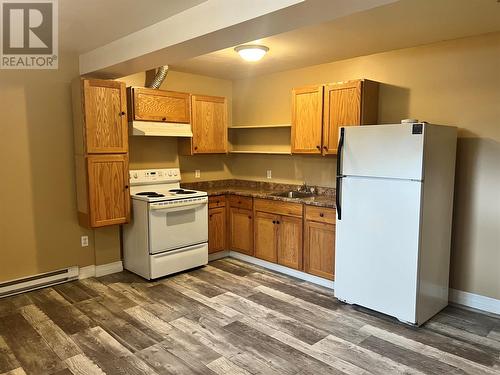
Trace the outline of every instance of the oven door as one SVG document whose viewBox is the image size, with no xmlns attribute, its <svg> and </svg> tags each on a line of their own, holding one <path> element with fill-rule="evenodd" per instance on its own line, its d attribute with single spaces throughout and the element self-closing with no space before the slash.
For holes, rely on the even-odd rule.
<svg viewBox="0 0 500 375">
<path fill-rule="evenodd" d="M 150 204 L 149 211 L 149 248 L 150 254 L 154 254 L 162 252 L 176 249 L 208 241 L 208 200 L 191 202 L 176 202 L 175 204 L 166 206 Z"/>
</svg>

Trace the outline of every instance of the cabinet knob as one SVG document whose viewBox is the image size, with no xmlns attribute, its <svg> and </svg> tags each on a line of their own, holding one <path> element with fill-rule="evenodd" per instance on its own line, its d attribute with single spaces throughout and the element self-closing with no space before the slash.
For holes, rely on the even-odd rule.
<svg viewBox="0 0 500 375">
<path fill-rule="evenodd" d="M 120 111 L 120 114 L 118 115 L 123 116 L 126 114 L 123 110 L 121 113 Z"/>
<path fill-rule="evenodd" d="M 166 121 L 166 117 L 164 117 L 163 116 L 162 121 Z"/>
<path fill-rule="evenodd" d="M 277 224 L 280 224 L 280 221 L 276 221 Z"/>
<path fill-rule="evenodd" d="M 129 185 L 125 185 L 125 189 L 128 189 L 129 187 Z"/>
<path fill-rule="evenodd" d="M 274 220 L 271 222 L 274 224 L 276 224 L 276 221 Z"/>
<path fill-rule="evenodd" d="M 210 213 L 209 218 L 212 218 L 212 214 L 211 215 Z"/>
<path fill-rule="evenodd" d="M 194 150 L 197 150 L 199 148 L 196 146 L 195 145 Z"/>
<path fill-rule="evenodd" d="M 250 219 L 253 217 L 249 216 L 247 217 Z"/>
<path fill-rule="evenodd" d="M 324 217 L 324 213 L 320 213 L 319 215 L 320 217 Z"/>
<path fill-rule="evenodd" d="M 318 145 L 315 147 L 319 150 L 321 150 L 321 147 Z"/>
<path fill-rule="evenodd" d="M 326 151 L 328 151 L 328 147 L 327 146 L 323 146 L 323 149 Z"/>
</svg>

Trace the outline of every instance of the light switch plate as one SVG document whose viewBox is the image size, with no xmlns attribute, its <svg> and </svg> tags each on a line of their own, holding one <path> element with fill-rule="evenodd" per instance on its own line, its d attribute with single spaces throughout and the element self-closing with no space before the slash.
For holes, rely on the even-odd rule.
<svg viewBox="0 0 500 375">
<path fill-rule="evenodd" d="M 201 177 L 201 173 L 200 170 L 195 170 L 195 178 L 199 178 Z"/>
<path fill-rule="evenodd" d="M 266 175 L 267 179 L 271 179 L 272 177 L 272 170 L 267 170 Z"/>
</svg>

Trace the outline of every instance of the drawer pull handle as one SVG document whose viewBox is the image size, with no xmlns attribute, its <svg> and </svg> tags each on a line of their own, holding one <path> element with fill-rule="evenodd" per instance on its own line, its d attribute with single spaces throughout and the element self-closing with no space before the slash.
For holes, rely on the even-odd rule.
<svg viewBox="0 0 500 375">
<path fill-rule="evenodd" d="M 319 215 L 320 217 L 324 217 L 324 213 L 320 213 Z"/>
</svg>

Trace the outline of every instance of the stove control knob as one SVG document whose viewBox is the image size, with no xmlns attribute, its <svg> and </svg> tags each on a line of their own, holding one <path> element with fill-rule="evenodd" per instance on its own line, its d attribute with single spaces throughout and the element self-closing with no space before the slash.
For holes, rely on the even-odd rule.
<svg viewBox="0 0 500 375">
<path fill-rule="evenodd" d="M 171 177 L 172 176 L 172 172 L 170 169 L 168 172 L 168 176 Z"/>
<path fill-rule="evenodd" d="M 178 172 L 176 171 L 173 172 L 174 176 L 178 176 Z"/>
<path fill-rule="evenodd" d="M 133 173 L 133 178 L 136 179 L 138 178 L 138 173 L 136 172 Z"/>
</svg>

